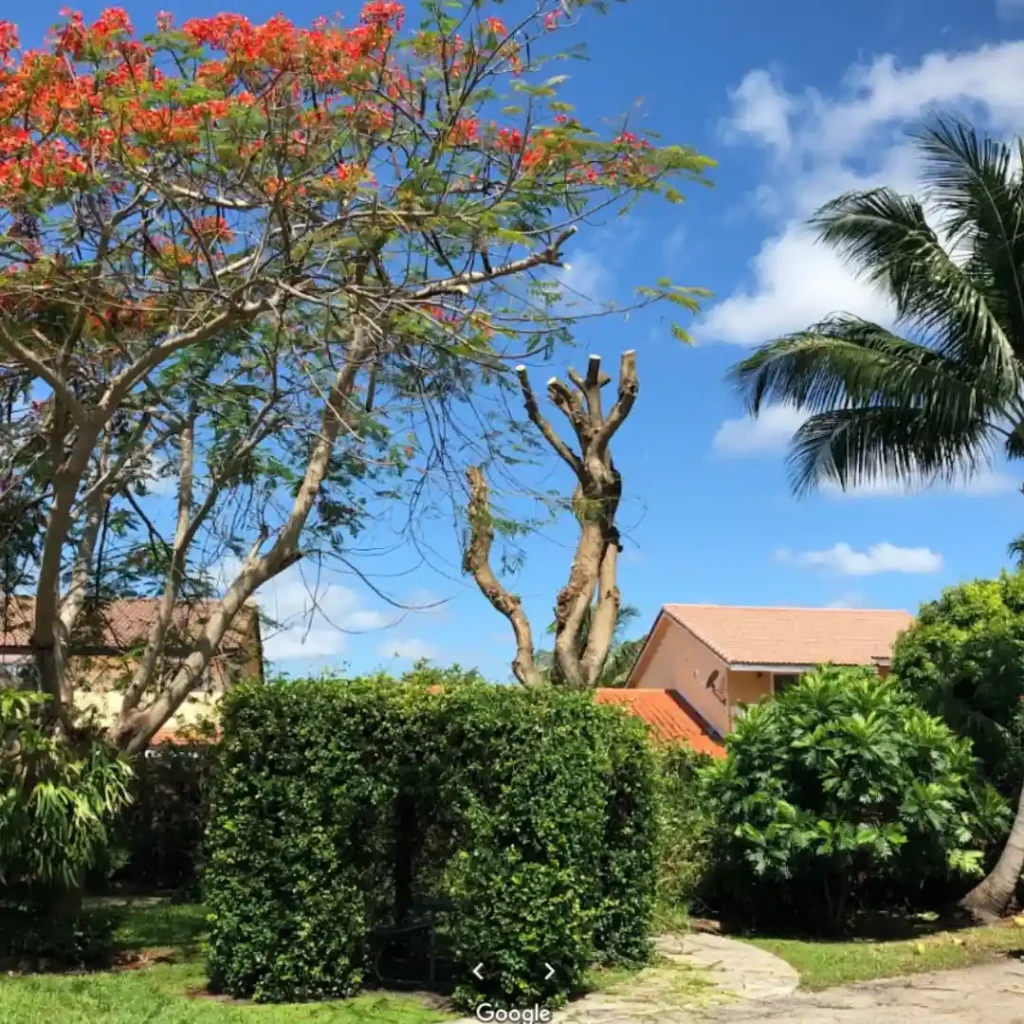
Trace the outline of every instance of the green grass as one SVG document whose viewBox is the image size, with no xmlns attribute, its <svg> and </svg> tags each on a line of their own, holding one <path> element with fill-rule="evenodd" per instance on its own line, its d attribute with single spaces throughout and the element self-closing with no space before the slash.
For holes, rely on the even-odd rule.
<svg viewBox="0 0 1024 1024">
<path fill-rule="evenodd" d="M 197 904 L 156 903 L 148 905 L 142 904 L 128 905 L 125 910 L 125 918 L 115 932 L 115 941 L 120 949 L 131 950 L 170 946 L 197 948 L 208 931 L 205 908 Z"/>
<path fill-rule="evenodd" d="M 983 927 L 931 932 L 915 938 L 883 941 L 864 939 L 845 941 L 816 941 L 782 938 L 749 938 L 745 940 L 789 962 L 799 972 L 802 988 L 816 990 L 856 982 L 937 970 L 961 968 L 995 959 L 1013 950 L 1024 949 L 1024 929 L 1009 923 Z"/>
<path fill-rule="evenodd" d="M 0 977 L 0 1024 L 250 1024 L 289 1024 L 310 1021 L 320 1024 L 433 1024 L 455 1016 L 434 1009 L 424 1000 L 412 995 L 369 993 L 351 999 L 312 1004 L 254 1005 L 211 997 L 205 993 L 206 978 L 199 948 L 207 927 L 203 909 L 197 905 L 160 903 L 129 905 L 115 938 L 121 951 L 145 952 L 156 961 L 126 969 L 83 974 Z"/>
</svg>

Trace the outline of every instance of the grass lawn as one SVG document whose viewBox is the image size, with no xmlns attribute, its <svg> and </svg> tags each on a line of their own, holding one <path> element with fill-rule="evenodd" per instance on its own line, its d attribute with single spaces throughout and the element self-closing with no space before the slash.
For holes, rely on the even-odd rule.
<svg viewBox="0 0 1024 1024">
<path fill-rule="evenodd" d="M 430 1024 L 454 1017 L 430 1007 L 426 1002 L 411 995 L 370 993 L 348 1000 L 310 1004 L 250 1005 L 221 1000 L 204 994 L 206 979 L 199 947 L 207 926 L 201 906 L 160 904 L 131 907 L 116 936 L 121 950 L 148 951 L 152 960 L 134 968 L 85 974 L 0 977 L 0 1024 L 219 1024 L 289 1024 L 309 1021 L 325 1024 Z"/>
<path fill-rule="evenodd" d="M 997 958 L 1011 951 L 1024 950 L 1024 929 L 1008 922 L 992 926 L 931 932 L 910 939 L 888 940 L 815 941 L 777 938 L 749 938 L 745 940 L 787 961 L 799 972 L 803 989 L 817 990 L 848 983 L 930 971 L 965 967 Z"/>
</svg>

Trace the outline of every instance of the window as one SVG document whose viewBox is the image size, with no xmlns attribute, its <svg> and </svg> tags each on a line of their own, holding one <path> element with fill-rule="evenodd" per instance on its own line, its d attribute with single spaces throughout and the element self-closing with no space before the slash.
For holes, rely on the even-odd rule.
<svg viewBox="0 0 1024 1024">
<path fill-rule="evenodd" d="M 799 681 L 801 675 L 795 674 L 773 674 L 773 693 L 777 695 L 785 691 L 785 690 Z"/>
</svg>

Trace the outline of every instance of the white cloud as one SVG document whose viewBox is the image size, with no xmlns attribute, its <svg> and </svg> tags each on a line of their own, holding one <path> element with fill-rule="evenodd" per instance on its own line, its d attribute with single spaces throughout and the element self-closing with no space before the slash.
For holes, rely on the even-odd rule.
<svg viewBox="0 0 1024 1024">
<path fill-rule="evenodd" d="M 610 301 L 614 286 L 613 274 L 603 259 L 592 251 L 581 250 L 572 254 L 571 258 L 560 267 L 555 276 L 562 289 L 561 305 L 569 315 L 579 315 L 603 307 Z"/>
<path fill-rule="evenodd" d="M 812 568 L 821 568 L 841 576 L 864 576 L 885 573 L 924 574 L 940 571 L 943 564 L 942 556 L 928 548 L 922 547 L 915 548 L 901 547 L 884 542 L 870 546 L 866 551 L 857 551 L 845 542 L 841 542 L 826 550 L 797 552 L 782 549 L 775 552 L 776 561 Z"/>
<path fill-rule="evenodd" d="M 391 640 L 387 640 L 378 647 L 378 653 L 384 657 L 415 661 L 421 659 L 432 659 L 436 657 L 438 652 L 433 646 L 418 638 L 398 638 Z"/>
<path fill-rule="evenodd" d="M 665 260 L 670 261 L 674 261 L 682 254 L 688 238 L 686 229 L 683 225 L 679 225 L 672 230 L 662 244 L 662 250 Z"/>
<path fill-rule="evenodd" d="M 879 498 L 905 497 L 923 494 L 957 494 L 969 496 L 987 496 L 1004 494 L 1019 490 L 1021 484 L 1007 474 L 990 469 L 982 469 L 972 476 L 952 481 L 913 482 L 879 479 L 844 491 L 835 483 L 826 483 L 822 488 L 823 493 L 835 498 Z"/>
<path fill-rule="evenodd" d="M 891 307 L 885 298 L 869 284 L 854 277 L 835 253 L 819 244 L 804 226 L 792 224 L 780 235 L 766 241 L 752 261 L 753 287 L 739 290 L 713 307 L 694 329 L 696 337 L 742 345 L 755 345 L 779 336 L 804 329 L 834 312 L 851 311 L 866 318 L 883 322 L 891 321 Z"/>
<path fill-rule="evenodd" d="M 737 87 L 728 92 L 733 108 L 733 116 L 722 123 L 722 133 L 727 139 L 739 136 L 752 136 L 764 145 L 772 147 L 781 152 L 788 151 L 791 145 L 790 118 L 794 108 L 794 101 L 776 82 L 771 73 L 764 69 L 754 69 L 745 76 Z"/>
<path fill-rule="evenodd" d="M 262 625 L 263 654 L 272 662 L 335 657 L 347 652 L 349 634 L 371 631 L 392 626 L 403 617 L 400 609 L 379 610 L 365 607 L 363 594 L 330 579 L 327 572 L 318 581 L 316 572 L 299 563 L 258 589 L 254 599 L 269 622 Z M 209 573 L 222 591 L 238 573 L 239 561 L 230 556 Z"/>
<path fill-rule="evenodd" d="M 153 459 L 145 479 L 146 488 L 149 495 L 160 497 L 168 497 L 176 495 L 178 491 L 178 484 L 177 467 L 173 465 L 167 460 L 159 457 Z"/>
<path fill-rule="evenodd" d="M 860 591 L 852 590 L 854 591 L 844 591 L 826 605 L 826 607 L 834 609 L 850 609 L 863 607 L 865 603 L 865 595 Z"/>
<path fill-rule="evenodd" d="M 741 456 L 763 453 L 784 451 L 797 430 L 807 418 L 807 414 L 787 405 L 772 405 L 763 409 L 757 419 L 750 416 L 725 420 L 716 431 L 712 443 L 713 450 L 718 454 L 726 456 Z"/>
<path fill-rule="evenodd" d="M 765 181 L 756 186 L 754 204 L 774 225 L 751 262 L 752 283 L 710 308 L 694 335 L 739 344 L 754 344 L 808 326 L 832 312 L 843 311 L 886 322 L 892 313 L 885 301 L 862 282 L 828 250 L 816 244 L 804 225 L 808 215 L 825 201 L 848 190 L 886 184 L 904 193 L 918 190 L 918 161 L 905 131 L 936 110 L 963 112 L 997 132 L 1017 130 L 1024 117 L 1024 41 L 1013 41 L 956 53 L 932 52 L 915 64 L 901 66 L 891 54 L 849 68 L 834 96 L 811 89 L 790 93 L 764 68 L 752 69 L 731 93 L 732 114 L 721 126 L 726 141 L 760 146 L 769 156 Z M 1024 10 L 1024 0 L 1018 0 L 1013 6 Z"/>
</svg>

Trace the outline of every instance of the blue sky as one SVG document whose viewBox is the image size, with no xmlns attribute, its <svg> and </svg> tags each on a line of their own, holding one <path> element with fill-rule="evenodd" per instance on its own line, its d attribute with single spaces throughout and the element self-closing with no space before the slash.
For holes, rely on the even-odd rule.
<svg viewBox="0 0 1024 1024">
<path fill-rule="evenodd" d="M 885 320 L 885 304 L 810 239 L 802 225 L 815 206 L 847 188 L 886 183 L 909 192 L 917 182 L 905 129 L 932 109 L 957 110 L 1000 133 L 1024 133 L 1024 0 L 866 0 L 825 4 L 817 0 L 718 0 L 713 4 L 633 0 L 602 17 L 586 15 L 572 32 L 588 46 L 590 61 L 571 65 L 567 93 L 586 123 L 629 113 L 638 125 L 717 158 L 713 189 L 692 189 L 684 207 L 647 205 L 628 218 L 576 236 L 566 251 L 569 284 L 597 300 L 627 302 L 634 287 L 662 276 L 711 289 L 715 296 L 690 326 L 698 344 L 688 349 L 669 337 L 666 315 L 652 309 L 631 317 L 589 322 L 578 331 L 578 349 L 559 361 L 582 366 L 591 351 L 615 365 L 622 349 L 637 348 L 641 390 L 636 409 L 616 440 L 615 455 L 626 489 L 620 521 L 627 535 L 619 580 L 624 600 L 640 608 L 642 630 L 664 601 L 911 608 L 961 579 L 994 574 L 1006 563 L 1006 544 L 1024 528 L 1019 468 L 999 466 L 957 489 L 910 495 L 883 488 L 869 494 L 793 499 L 787 487 L 783 448 L 799 421 L 790 410 L 774 410 L 752 425 L 722 380 L 725 370 L 751 346 L 840 309 Z M 405 667 L 417 654 L 478 667 L 492 678 L 506 679 L 513 648 L 509 627 L 459 572 L 455 529 L 441 520 L 429 529 L 430 566 L 411 551 L 396 551 L 374 566 L 378 582 L 406 604 L 442 606 L 400 615 L 354 578 L 334 574 L 321 581 L 320 601 L 332 621 L 301 616 L 306 586 L 293 572 L 263 595 L 269 609 L 293 625 L 268 643 L 275 665 L 294 674 L 328 665 Z M 529 540 L 523 569 L 514 582 L 540 635 L 569 564 L 574 530 L 566 523 Z M 124 3 L 137 25 L 149 26 L 159 5 L 181 18 L 214 10 L 210 4 Z M 17 17 L 25 44 L 39 40 L 58 5 Z M 285 13 L 300 23 L 333 9 L 298 0 Z M 256 19 L 278 12 L 278 3 L 226 3 Z M 562 467 L 551 464 L 548 486 L 572 486 Z M 537 388 L 551 371 L 535 370 Z"/>
</svg>

